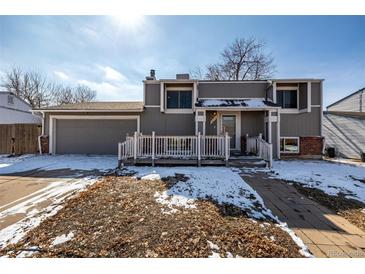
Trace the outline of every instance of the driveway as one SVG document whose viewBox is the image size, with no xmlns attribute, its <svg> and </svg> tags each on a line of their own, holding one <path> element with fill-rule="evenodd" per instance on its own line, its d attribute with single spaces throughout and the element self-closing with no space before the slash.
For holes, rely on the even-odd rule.
<svg viewBox="0 0 365 274">
<path fill-rule="evenodd" d="M 102 156 L 30 156 L 28 157 L 10 158 L 0 157 L 0 247 L 7 241 L 15 241 L 20 237 L 47 217 L 55 214 L 62 206 L 65 200 L 77 192 L 82 190 L 97 180 L 99 176 L 107 170 L 115 167 L 117 163 L 116 157 Z"/>
<path fill-rule="evenodd" d="M 304 196 L 297 191 L 295 187 L 279 179 L 273 179 L 266 173 L 257 173 L 253 176 L 242 172 L 241 176 L 250 186 L 256 190 L 263 199 L 266 206 L 281 220 L 287 223 L 290 228 L 302 239 L 312 253 L 317 257 L 365 257 L 365 232 L 331 210 Z"/>
</svg>

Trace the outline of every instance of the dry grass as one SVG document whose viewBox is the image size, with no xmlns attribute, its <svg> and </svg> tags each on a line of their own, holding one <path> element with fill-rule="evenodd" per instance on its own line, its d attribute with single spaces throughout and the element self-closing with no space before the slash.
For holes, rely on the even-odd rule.
<svg viewBox="0 0 365 274">
<path fill-rule="evenodd" d="M 107 176 L 76 197 L 68 201 L 64 208 L 59 211 L 56 215 L 47 219 L 39 226 L 27 234 L 18 244 L 6 247 L 14 251 L 10 256 L 16 256 L 21 250 L 34 246 L 38 247 L 39 252 L 32 254 L 36 257 L 207 257 L 213 254 L 208 244 L 208 240 L 219 246 L 218 252 L 222 257 L 226 257 L 229 251 L 233 256 L 250 257 L 301 257 L 298 247 L 293 241 L 288 234 L 272 223 L 265 223 L 261 221 L 254 221 L 246 217 L 244 213 L 240 214 L 229 214 L 230 210 L 222 210 L 219 205 L 207 200 L 196 201 L 197 209 L 178 208 L 178 212 L 173 214 L 162 214 L 164 206 L 156 202 L 154 195 L 157 191 L 165 191 L 171 181 L 146 181 L 134 179 L 130 177 Z M 51 247 L 51 244 L 55 237 L 72 232 L 75 234 L 74 238 L 62 244 Z"/>
</svg>

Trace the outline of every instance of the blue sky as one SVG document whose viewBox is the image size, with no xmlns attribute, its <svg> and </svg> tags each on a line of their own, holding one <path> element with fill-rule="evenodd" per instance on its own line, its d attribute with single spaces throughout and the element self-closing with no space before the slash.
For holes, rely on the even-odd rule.
<svg viewBox="0 0 365 274">
<path fill-rule="evenodd" d="M 0 75 L 14 66 L 35 70 L 45 74 L 52 80 L 69 85 L 86 84 L 98 91 L 98 100 L 142 100 L 142 81 L 152 67 L 156 70 L 157 78 L 173 78 L 176 73 L 188 72 L 198 65 L 204 66 L 219 60 L 219 54 L 225 46 L 236 38 L 253 37 L 265 42 L 267 51 L 274 57 L 276 68 L 275 78 L 297 77 L 324 78 L 324 102 L 325 106 L 365 86 L 365 16 L 175 16 L 129 16 L 0 16 Z"/>
</svg>

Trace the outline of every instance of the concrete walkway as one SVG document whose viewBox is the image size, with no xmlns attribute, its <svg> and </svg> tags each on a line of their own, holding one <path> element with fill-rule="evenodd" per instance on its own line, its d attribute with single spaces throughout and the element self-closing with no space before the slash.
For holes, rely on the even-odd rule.
<svg viewBox="0 0 365 274">
<path fill-rule="evenodd" d="M 290 228 L 299 236 L 308 247 L 314 256 L 319 257 L 365 257 L 365 232 L 363 231 L 332 211 L 305 197 L 301 194 L 292 186 L 280 180 L 268 178 L 268 175 L 264 173 L 258 173 L 253 176 L 251 175 L 242 173 L 242 178 L 256 190 L 264 200 L 265 205 L 282 221 L 287 223 Z"/>
</svg>

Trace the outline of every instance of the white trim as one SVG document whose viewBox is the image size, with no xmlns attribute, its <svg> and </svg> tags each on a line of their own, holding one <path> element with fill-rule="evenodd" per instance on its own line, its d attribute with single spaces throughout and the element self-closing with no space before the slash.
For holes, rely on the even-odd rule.
<svg viewBox="0 0 365 274">
<path fill-rule="evenodd" d="M 281 131 L 280 126 L 280 109 L 278 109 L 277 112 L 277 150 L 276 155 L 279 160 L 280 158 L 280 140 L 281 134 L 280 129 Z"/>
<path fill-rule="evenodd" d="M 268 111 L 268 143 L 271 144 L 272 142 L 272 128 L 271 115 L 271 111 Z"/>
<path fill-rule="evenodd" d="M 216 80 L 214 81 L 198 80 L 199 83 L 210 84 L 230 83 L 240 84 L 245 83 L 254 83 L 261 84 L 270 82 L 267 80 Z"/>
<path fill-rule="evenodd" d="M 273 102 L 276 103 L 277 101 L 277 89 L 276 82 L 275 82 L 272 84 L 273 88 Z"/>
<path fill-rule="evenodd" d="M 276 95 L 274 96 L 277 96 L 277 91 L 294 90 L 296 90 L 297 94 L 297 108 L 285 108 L 281 107 L 281 111 L 282 113 L 295 114 L 300 113 L 299 104 L 299 87 L 298 85 L 294 86 L 295 85 L 291 86 L 277 87 L 276 91 Z M 276 103 L 275 101 L 274 103 Z M 276 98 L 275 99 L 276 101 Z"/>
<path fill-rule="evenodd" d="M 307 82 L 307 112 L 311 112 L 311 82 Z"/>
<path fill-rule="evenodd" d="M 264 97 L 199 97 L 199 99 L 204 100 L 209 100 L 213 99 L 220 100 L 244 100 L 255 99 L 266 100 L 266 98 Z"/>
<path fill-rule="evenodd" d="M 193 109 L 186 109 L 180 108 L 182 109 L 176 109 L 166 108 L 166 110 L 164 112 L 167 114 L 190 114 L 194 113 Z"/>
<path fill-rule="evenodd" d="M 154 107 L 158 108 L 161 106 L 159 105 L 146 105 L 143 107 L 150 108 L 156 108 Z"/>
<path fill-rule="evenodd" d="M 54 154 L 56 153 L 55 144 L 56 146 L 56 124 L 57 120 L 64 120 L 68 119 L 73 120 L 71 119 L 78 120 L 86 119 L 93 120 L 136 120 L 137 122 L 137 131 L 139 134 L 140 130 L 140 116 L 138 115 L 50 115 L 49 118 L 50 123 L 49 134 L 49 153 Z"/>
<path fill-rule="evenodd" d="M 218 117 L 217 128 L 217 135 L 221 135 L 223 134 L 222 129 L 222 116 L 227 115 L 235 115 L 236 117 L 236 147 L 233 149 L 238 150 L 240 150 L 241 144 L 241 112 L 217 112 Z"/>
<path fill-rule="evenodd" d="M 193 113 L 193 106 L 195 105 L 194 98 L 194 92 L 193 87 L 167 87 L 164 92 L 165 96 L 164 102 L 165 108 L 165 113 L 180 114 L 189 114 Z M 192 104 L 191 108 L 167 108 L 167 95 L 166 95 L 168 91 L 191 91 L 192 100 Z"/>
<path fill-rule="evenodd" d="M 160 111 L 163 112 L 164 112 L 164 100 L 165 102 L 164 95 L 164 82 L 160 82 Z"/>
<path fill-rule="evenodd" d="M 66 109 L 68 110 L 62 109 L 52 109 L 32 110 L 35 112 L 72 112 L 76 112 L 99 113 L 107 113 L 114 112 L 112 113 L 125 112 L 143 112 L 143 108 L 141 109 L 131 109 L 127 110 L 123 109 L 111 109 L 95 110 L 89 109 L 91 110 L 82 109 L 84 110 L 71 109 L 73 110 Z"/>
<path fill-rule="evenodd" d="M 274 107 L 256 108 L 250 108 L 238 106 L 239 107 L 196 107 L 196 110 L 200 110 L 215 111 L 263 111 L 280 109 L 280 107 Z"/>
<path fill-rule="evenodd" d="M 300 152 L 300 137 L 294 137 L 282 136 L 284 137 L 280 137 L 280 142 L 282 138 L 283 139 L 296 139 L 298 142 L 298 151 L 281 151 L 280 149 L 280 153 L 287 154 L 299 154 Z M 285 144 L 284 145 L 285 147 Z"/>
</svg>

